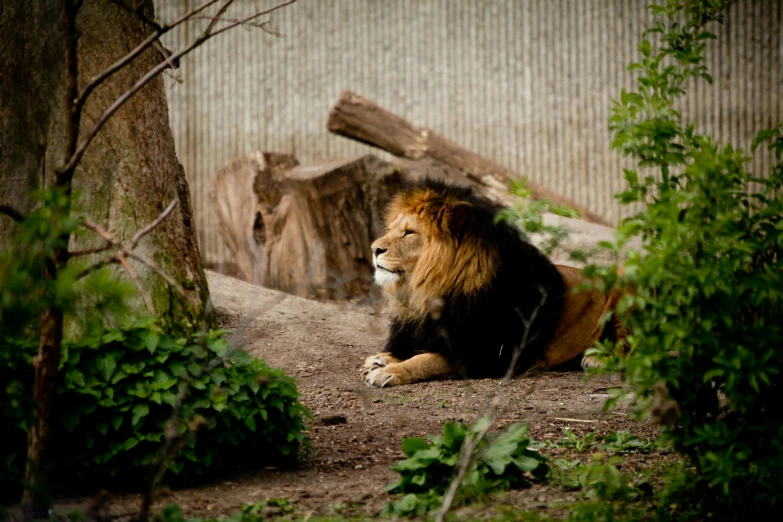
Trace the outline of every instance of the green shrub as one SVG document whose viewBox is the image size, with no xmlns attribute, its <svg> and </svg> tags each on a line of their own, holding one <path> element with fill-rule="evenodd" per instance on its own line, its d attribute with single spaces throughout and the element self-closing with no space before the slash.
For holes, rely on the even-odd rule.
<svg viewBox="0 0 783 522">
<path fill-rule="evenodd" d="M 672 103 L 684 91 L 686 79 L 711 79 L 704 65 L 705 41 L 716 37 L 704 27 L 720 19 L 723 0 L 671 0 L 664 6 L 650 6 L 658 21 L 639 46 L 643 59 L 630 67 L 641 72 L 637 91 L 623 92 L 612 108 L 613 147 L 638 160 L 639 171 L 626 170 L 627 190 L 617 196 L 623 203 L 642 204 L 643 210 L 621 224 L 617 243 L 611 247 L 618 250 L 632 236 L 642 237 L 644 254 L 631 255 L 621 278 L 615 269 L 592 268 L 608 287 L 616 283 L 632 290 L 620 307 L 623 324 L 631 331 L 631 355 L 610 365 L 623 369 L 625 379 L 636 389 L 636 407 L 669 426 L 667 432 L 676 449 L 689 456 L 693 471 L 672 493 L 701 516 L 719 516 L 723 519 L 751 520 L 779 506 L 783 484 L 783 402 L 781 398 L 783 354 L 783 171 L 783 138 L 780 127 L 761 132 L 751 147 L 752 151 L 767 141 L 779 160 L 768 177 L 755 176 L 745 169 L 749 159 L 744 152 L 697 133 L 693 124 L 684 126 Z M 595 351 L 606 356 L 606 346 Z"/>
<path fill-rule="evenodd" d="M 445 423 L 442 436 L 431 437 L 429 442 L 423 438 L 403 438 L 402 450 L 408 458 L 397 463 L 393 468 L 400 476 L 400 480 L 386 487 L 388 492 L 405 494 L 400 501 L 388 503 L 383 512 L 384 516 L 401 515 L 424 515 L 437 509 L 442 504 L 442 496 L 448 488 L 451 480 L 456 472 L 460 450 L 466 437 L 481 432 L 489 421 L 486 417 L 481 419 L 473 426 Z M 466 474 L 459 492 L 463 501 L 476 497 L 481 498 L 493 490 L 530 486 L 530 476 L 537 481 L 545 477 L 549 469 L 543 456 L 528 448 L 531 441 L 527 436 L 527 425 L 514 423 L 499 435 L 487 435 L 474 450 L 479 456 Z"/>
<path fill-rule="evenodd" d="M 205 372 L 210 362 L 227 354 L 228 344 L 220 330 L 197 335 L 190 341 L 172 338 L 158 333 L 151 327 L 152 320 L 143 320 L 129 326 L 109 329 L 65 346 L 51 459 L 54 475 L 62 483 L 77 477 L 94 482 L 109 480 L 138 487 L 156 462 L 181 384 L 187 380 L 189 385 L 176 426 L 180 446 L 168 469 L 180 480 L 194 479 L 223 464 L 295 459 L 306 446 L 303 420 L 310 412 L 297 401 L 298 394 L 293 379 L 238 350 L 229 353 L 226 361 Z M 16 443 L 0 446 L 4 461 L 12 464 L 13 476 L 7 478 L 18 480 L 25 449 L 25 431 L 31 420 L 28 407 L 32 396 L 30 362 L 38 347 L 33 343 L 6 343 L 2 351 L 6 359 L 0 373 L 9 379 L 7 388 L 23 407 L 5 410 L 0 439 Z"/>
</svg>

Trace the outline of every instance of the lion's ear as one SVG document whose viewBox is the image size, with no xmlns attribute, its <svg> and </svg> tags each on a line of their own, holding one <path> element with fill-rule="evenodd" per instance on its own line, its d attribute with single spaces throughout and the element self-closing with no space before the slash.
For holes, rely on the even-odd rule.
<svg viewBox="0 0 783 522">
<path fill-rule="evenodd" d="M 455 237 L 461 237 L 468 227 L 471 215 L 471 209 L 469 204 L 461 202 L 447 208 L 443 217 L 443 227 L 446 232 Z"/>
</svg>

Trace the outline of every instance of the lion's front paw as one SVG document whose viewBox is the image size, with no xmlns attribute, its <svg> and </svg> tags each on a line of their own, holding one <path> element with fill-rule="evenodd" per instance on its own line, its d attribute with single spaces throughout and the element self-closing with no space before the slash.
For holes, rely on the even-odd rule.
<svg viewBox="0 0 783 522">
<path fill-rule="evenodd" d="M 387 363 L 384 357 L 380 354 L 376 354 L 367 358 L 361 368 L 362 379 L 366 379 L 368 374 L 372 371 L 376 369 L 385 367 Z"/>
<path fill-rule="evenodd" d="M 376 368 L 368 372 L 364 379 L 366 386 L 375 387 L 381 388 L 403 384 L 402 380 L 393 371 L 393 366 L 383 366 L 385 367 Z"/>
<path fill-rule="evenodd" d="M 585 370 L 591 368 L 600 368 L 605 365 L 594 356 L 584 356 L 581 361 L 581 367 Z"/>
</svg>

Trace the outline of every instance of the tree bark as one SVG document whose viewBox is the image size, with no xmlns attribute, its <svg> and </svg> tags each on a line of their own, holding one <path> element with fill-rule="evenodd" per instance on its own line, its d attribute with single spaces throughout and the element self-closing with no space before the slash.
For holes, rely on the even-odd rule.
<svg viewBox="0 0 783 522">
<path fill-rule="evenodd" d="M 400 157 L 415 161 L 428 160 L 438 162 L 463 172 L 474 181 L 481 184 L 493 186 L 499 182 L 504 186 L 510 181 L 520 177 L 505 167 L 466 149 L 430 130 L 417 127 L 403 119 L 385 110 L 370 100 L 359 96 L 349 91 L 345 91 L 330 112 L 327 123 L 328 131 L 380 148 Z M 547 199 L 561 205 L 566 205 L 579 211 L 584 220 L 610 227 L 609 222 L 582 206 L 529 180 L 526 184 L 536 199 Z"/>
<path fill-rule="evenodd" d="M 169 331 L 184 331 L 201 322 L 208 291 L 195 235 L 187 180 L 175 154 L 162 78 L 158 77 L 139 91 L 110 120 L 90 146 L 73 178 L 73 190 L 81 195 L 78 203 L 85 216 L 104 226 L 122 242 L 159 215 L 172 200 L 180 201 L 172 216 L 140 242 L 136 252 L 153 261 L 191 295 L 183 299 L 145 265 L 135 265 L 140 279 L 150 296 L 161 325 Z M 66 150 L 67 115 L 64 98 L 67 80 L 65 29 L 61 3 L 48 0 L 4 0 L 0 23 L 3 36 L 0 46 L 2 112 L 0 116 L 0 204 L 8 204 L 23 212 L 35 204 L 27 196 L 30 190 L 52 185 Z M 135 15 L 106 0 L 85 0 L 77 15 L 79 88 L 123 56 L 153 31 Z M 98 119 L 105 109 L 140 77 L 164 59 L 153 46 L 132 63 L 112 76 L 91 95 L 82 114 L 82 134 Z M 70 249 L 82 249 L 103 246 L 103 240 L 92 233 L 71 240 Z M 0 217 L 0 247 L 8 247 L 17 226 L 9 219 Z M 136 2 L 147 17 L 154 20 L 152 0 Z M 140 297 L 129 303 L 138 315 L 148 314 Z M 127 278 L 122 269 L 117 269 L 117 277 Z"/>
</svg>

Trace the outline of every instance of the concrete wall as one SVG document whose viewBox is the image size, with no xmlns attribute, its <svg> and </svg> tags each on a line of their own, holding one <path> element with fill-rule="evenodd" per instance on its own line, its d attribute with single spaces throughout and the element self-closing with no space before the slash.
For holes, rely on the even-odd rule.
<svg viewBox="0 0 783 522">
<path fill-rule="evenodd" d="M 202 251 L 207 262 L 220 262 L 227 255 L 216 228 L 206 192 L 216 171 L 230 160 L 254 150 L 293 152 L 304 162 L 362 154 L 372 149 L 329 134 L 325 129 L 326 116 L 342 90 L 349 89 L 420 126 L 428 127 L 459 143 L 569 197 L 614 221 L 630 212 L 616 203 L 612 195 L 623 188 L 620 158 L 610 150 L 607 122 L 610 99 L 635 83 L 625 66 L 638 57 L 636 45 L 650 21 L 645 0 L 303 0 L 274 14 L 269 28 L 283 35 L 279 38 L 256 29 L 233 30 L 204 45 L 183 62 L 175 80 L 167 81 L 170 116 L 178 151 L 190 182 Z M 758 129 L 783 119 L 783 38 L 781 34 L 782 9 L 779 0 L 750 0 L 733 4 L 707 56 L 715 84 L 695 83 L 680 106 L 685 119 L 696 122 L 698 129 L 746 149 Z M 170 21 L 201 0 L 155 0 L 161 21 Z M 170 33 L 163 42 L 173 50 L 194 37 L 203 20 Z M 272 0 L 238 0 L 238 13 L 275 5 Z M 771 159 L 765 154 L 754 163 L 754 168 L 767 169 Z"/>
</svg>

